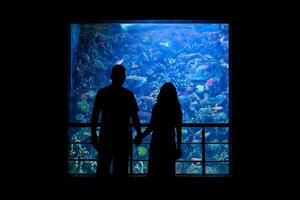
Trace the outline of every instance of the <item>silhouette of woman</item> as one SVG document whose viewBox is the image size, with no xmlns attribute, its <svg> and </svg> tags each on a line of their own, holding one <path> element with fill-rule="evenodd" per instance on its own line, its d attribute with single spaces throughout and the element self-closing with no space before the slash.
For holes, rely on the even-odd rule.
<svg viewBox="0 0 300 200">
<path fill-rule="evenodd" d="M 149 126 L 147 128 L 142 134 L 136 136 L 134 143 L 138 146 L 141 142 L 143 138 L 153 131 L 151 139 L 149 158 L 148 171 L 148 175 L 152 177 L 171 177 L 175 176 L 175 162 L 181 155 L 181 141 L 182 133 L 181 129 L 182 117 L 181 106 L 178 100 L 177 93 L 175 86 L 172 83 L 168 82 L 161 87 L 160 92 L 158 96 L 157 101 L 152 110 L 152 114 Z M 176 148 L 175 135 L 175 128 L 177 133 L 177 146 Z"/>
</svg>

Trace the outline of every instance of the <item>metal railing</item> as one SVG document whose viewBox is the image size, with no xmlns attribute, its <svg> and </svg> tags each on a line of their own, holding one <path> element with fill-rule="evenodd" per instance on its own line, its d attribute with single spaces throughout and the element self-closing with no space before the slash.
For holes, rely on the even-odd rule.
<svg viewBox="0 0 300 200">
<path fill-rule="evenodd" d="M 202 174 L 176 174 L 176 176 L 198 176 L 202 177 L 207 176 L 231 176 L 232 168 L 232 140 L 231 127 L 230 123 L 183 123 L 181 127 L 197 127 L 202 128 L 201 133 L 201 142 L 182 142 L 182 145 L 187 144 L 192 144 L 199 145 L 202 152 L 202 158 L 196 161 L 194 160 L 176 160 L 176 163 L 183 162 L 194 162 L 201 163 L 202 170 Z M 228 144 L 228 150 L 229 160 L 206 160 L 206 144 Z M 209 127 L 223 127 L 228 128 L 228 142 L 206 142 L 205 129 Z M 214 163 L 219 162 L 228 163 L 228 173 L 224 174 L 206 174 L 206 163 Z M 133 174 L 133 162 L 144 161 L 150 161 L 147 159 L 133 159 L 133 150 L 129 160 L 130 165 L 130 169 L 129 176 L 140 176 L 144 174 Z M 91 127 L 91 123 L 69 123 L 67 128 L 87 128 Z M 97 161 L 97 159 L 72 159 L 68 158 L 68 161 Z M 72 173 L 71 176 L 91 176 L 94 174 L 76 174 Z M 67 142 L 70 144 L 90 144 L 90 142 Z M 142 123 L 140 127 L 146 127 L 149 125 L 146 123 Z M 150 142 L 143 142 L 140 144 L 150 144 Z M 100 123 L 96 126 L 100 127 L 101 125 Z"/>
</svg>

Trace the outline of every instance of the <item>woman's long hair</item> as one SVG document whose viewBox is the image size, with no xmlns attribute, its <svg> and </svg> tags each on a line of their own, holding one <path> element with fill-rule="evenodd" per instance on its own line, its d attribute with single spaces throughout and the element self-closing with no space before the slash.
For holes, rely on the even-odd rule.
<svg viewBox="0 0 300 200">
<path fill-rule="evenodd" d="M 175 87 L 171 82 L 167 82 L 161 87 L 160 92 L 157 98 L 157 105 L 162 113 L 167 113 L 169 117 L 167 118 L 176 120 L 177 122 L 176 118 L 181 118 L 181 106 L 178 99 L 177 92 Z"/>
</svg>

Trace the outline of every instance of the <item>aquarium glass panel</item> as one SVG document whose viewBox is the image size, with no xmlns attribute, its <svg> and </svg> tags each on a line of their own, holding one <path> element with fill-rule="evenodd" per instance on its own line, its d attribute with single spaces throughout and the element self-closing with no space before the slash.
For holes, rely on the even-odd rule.
<svg viewBox="0 0 300 200">
<path fill-rule="evenodd" d="M 202 163 L 200 162 L 176 162 L 176 174 L 192 174 L 201 175 L 202 173 Z"/>
<path fill-rule="evenodd" d="M 202 141 L 202 137 L 201 132 L 202 128 L 198 127 L 182 127 L 182 143 L 186 143 L 184 142 L 191 143 L 201 143 Z M 177 137 L 176 140 L 177 142 Z"/>
<path fill-rule="evenodd" d="M 152 135 L 152 131 L 151 133 L 148 134 L 150 135 L 145 136 L 142 141 L 142 143 L 150 143 Z M 134 126 L 132 130 L 133 136 L 133 138 L 135 138 L 137 134 L 135 129 Z M 145 131 L 146 127 L 142 127 L 141 130 L 143 133 Z"/>
<path fill-rule="evenodd" d="M 225 161 L 229 160 L 229 145 L 227 144 L 209 144 L 205 145 L 206 160 L 209 161 L 209 160 L 216 161 Z"/>
<path fill-rule="evenodd" d="M 133 160 L 148 160 L 149 158 L 149 149 L 150 145 L 148 144 L 142 144 L 137 147 L 136 145 L 133 145 Z"/>
<path fill-rule="evenodd" d="M 207 162 L 205 163 L 206 165 L 206 174 L 229 174 L 229 162 Z"/>
<path fill-rule="evenodd" d="M 110 85 L 110 76 L 111 68 L 116 64 L 123 64 L 126 69 L 126 78 L 124 86 L 134 92 L 140 110 L 138 114 L 143 123 L 149 123 L 152 108 L 155 103 L 161 86 L 166 82 L 172 82 L 176 86 L 183 113 L 183 122 L 191 123 L 212 122 L 228 122 L 229 100 L 229 28 L 229 24 L 193 23 L 161 23 L 153 21 L 149 23 L 105 23 L 83 24 L 71 24 L 70 31 L 70 54 L 69 121 L 74 122 L 89 122 L 95 97 L 99 89 Z"/>
<path fill-rule="evenodd" d="M 133 174 L 147 174 L 148 172 L 148 161 L 133 161 Z"/>
<path fill-rule="evenodd" d="M 97 162 L 95 161 L 69 161 L 68 164 L 68 173 L 71 174 L 95 174 L 96 172 L 97 166 Z"/>
<path fill-rule="evenodd" d="M 217 142 L 221 142 L 228 143 L 229 141 L 229 128 L 227 127 L 209 127 L 205 128 L 205 136 L 206 142 L 212 142 L 210 143 Z"/>
<path fill-rule="evenodd" d="M 80 127 L 70 127 L 68 131 L 68 141 L 71 142 L 90 142 L 91 140 L 91 130 L 90 128 Z M 95 134 L 99 135 L 99 128 L 97 128 L 97 133 Z"/>
<path fill-rule="evenodd" d="M 201 145 L 199 144 L 182 144 L 181 147 L 182 154 L 179 160 L 187 160 L 192 161 L 190 160 L 196 161 L 200 161 L 202 160 L 202 156 Z"/>
<path fill-rule="evenodd" d="M 97 159 L 98 153 L 94 148 L 93 145 L 89 144 L 69 144 L 69 159 Z"/>
</svg>

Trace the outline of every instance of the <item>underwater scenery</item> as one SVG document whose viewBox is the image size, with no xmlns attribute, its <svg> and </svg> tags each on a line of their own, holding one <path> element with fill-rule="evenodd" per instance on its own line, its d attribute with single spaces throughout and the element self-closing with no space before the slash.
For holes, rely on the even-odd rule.
<svg viewBox="0 0 300 200">
<path fill-rule="evenodd" d="M 167 82 L 172 82 L 176 87 L 183 114 L 183 123 L 229 123 L 229 25 L 217 23 L 161 23 L 106 23 L 84 24 L 70 24 L 70 55 L 69 78 L 69 122 L 76 123 L 89 123 L 91 119 L 92 109 L 96 94 L 98 90 L 111 84 L 110 75 L 112 67 L 116 64 L 122 64 L 126 69 L 126 79 L 123 86 L 133 91 L 140 110 L 138 114 L 142 123 L 149 123 L 152 108 L 155 103 L 161 86 Z M 80 127 L 70 127 L 68 135 L 69 141 L 69 174 L 95 174 L 97 165 L 97 153 L 90 144 L 90 128 Z M 205 127 L 205 174 L 229 174 L 229 148 L 229 127 Z M 201 127 L 183 127 L 182 148 L 183 154 L 176 164 L 176 174 L 202 174 L 203 163 Z M 147 174 L 148 156 L 151 134 L 144 139 L 140 147 L 133 146 L 132 174 Z M 133 137 L 137 133 L 133 129 Z"/>
</svg>

